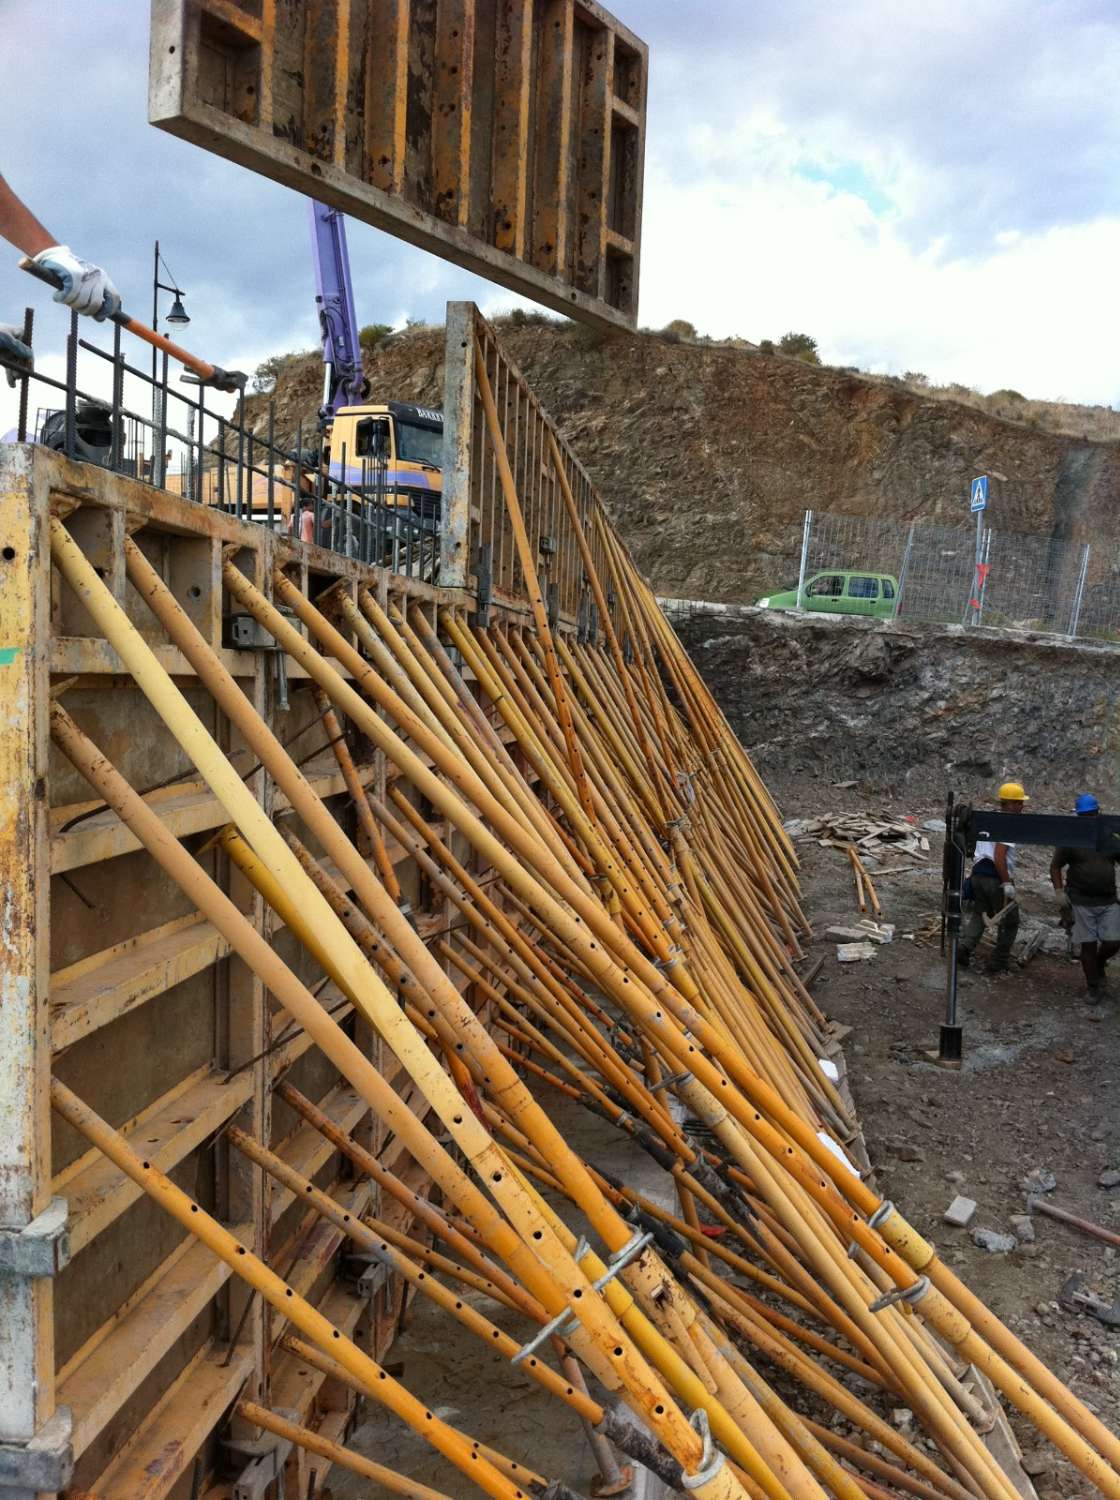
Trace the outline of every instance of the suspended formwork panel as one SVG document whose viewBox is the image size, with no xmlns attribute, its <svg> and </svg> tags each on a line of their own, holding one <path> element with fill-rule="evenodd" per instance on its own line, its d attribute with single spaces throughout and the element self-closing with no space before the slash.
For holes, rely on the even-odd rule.
<svg viewBox="0 0 1120 1500">
<path fill-rule="evenodd" d="M 153 0 L 149 114 L 153 123 L 560 311 L 592 323 L 631 328 L 637 316 L 648 55 L 645 44 L 593 0 L 221 0 Z"/>
</svg>

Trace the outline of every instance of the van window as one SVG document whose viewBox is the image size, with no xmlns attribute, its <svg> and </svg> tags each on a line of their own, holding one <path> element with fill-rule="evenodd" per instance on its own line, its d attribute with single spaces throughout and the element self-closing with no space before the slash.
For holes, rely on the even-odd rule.
<svg viewBox="0 0 1120 1500">
<path fill-rule="evenodd" d="M 868 599 L 874 599 L 878 597 L 878 580 L 872 576 L 864 575 L 852 575 L 848 582 L 848 595 L 853 598 Z"/>
<path fill-rule="evenodd" d="M 885 578 L 881 580 L 883 597 L 889 600 L 895 598 L 895 591 L 893 583 L 888 579 Z"/>
<path fill-rule="evenodd" d="M 843 591 L 843 576 L 839 574 L 825 574 L 814 579 L 809 586 L 807 592 L 810 597 L 840 597 Z"/>
</svg>

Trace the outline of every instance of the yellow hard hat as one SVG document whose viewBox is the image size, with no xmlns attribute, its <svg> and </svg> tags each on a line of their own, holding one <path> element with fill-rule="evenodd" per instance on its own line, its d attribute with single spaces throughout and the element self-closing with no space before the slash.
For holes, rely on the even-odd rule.
<svg viewBox="0 0 1120 1500">
<path fill-rule="evenodd" d="M 998 790 L 998 800 L 1003 801 L 1013 801 L 1026 802 L 1030 800 L 1021 784 L 1015 781 L 1009 781 L 1002 784 Z"/>
</svg>

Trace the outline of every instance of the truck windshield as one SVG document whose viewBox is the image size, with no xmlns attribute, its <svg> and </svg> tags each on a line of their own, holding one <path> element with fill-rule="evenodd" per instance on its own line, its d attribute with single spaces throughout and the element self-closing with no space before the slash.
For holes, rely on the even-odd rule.
<svg viewBox="0 0 1120 1500">
<path fill-rule="evenodd" d="M 442 469 L 442 431 L 411 424 L 397 419 L 397 456 L 399 460 L 424 464 L 438 469 Z"/>
</svg>

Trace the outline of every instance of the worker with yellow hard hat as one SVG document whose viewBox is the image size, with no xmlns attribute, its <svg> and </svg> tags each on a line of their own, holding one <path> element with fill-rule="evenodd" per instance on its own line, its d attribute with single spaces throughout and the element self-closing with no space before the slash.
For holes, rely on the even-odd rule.
<svg viewBox="0 0 1120 1500">
<path fill-rule="evenodd" d="M 1014 877 L 1016 857 L 1015 845 L 982 839 L 976 843 L 971 869 L 963 891 L 961 935 L 957 961 L 966 968 L 984 932 L 985 918 L 997 919 L 995 949 L 986 966 L 986 972 L 994 974 L 1008 971 L 1011 952 L 1019 925 L 1019 912 Z M 1000 811 L 1010 813 L 1021 813 L 1028 797 L 1021 783 L 1007 780 L 998 789 Z"/>
</svg>

